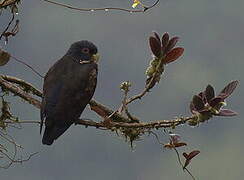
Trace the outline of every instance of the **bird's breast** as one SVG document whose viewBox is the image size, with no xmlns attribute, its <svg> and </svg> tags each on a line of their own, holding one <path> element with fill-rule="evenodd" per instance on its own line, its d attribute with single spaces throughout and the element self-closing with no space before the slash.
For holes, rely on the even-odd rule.
<svg viewBox="0 0 244 180">
<path fill-rule="evenodd" d="M 97 82 L 97 69 L 94 69 L 90 71 L 88 79 L 87 87 L 85 89 L 86 92 L 93 92 L 96 86 Z"/>
</svg>

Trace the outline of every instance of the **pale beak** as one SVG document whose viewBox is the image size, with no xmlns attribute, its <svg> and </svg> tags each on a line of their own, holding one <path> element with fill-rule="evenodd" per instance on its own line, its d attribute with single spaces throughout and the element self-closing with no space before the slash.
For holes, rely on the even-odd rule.
<svg viewBox="0 0 244 180">
<path fill-rule="evenodd" d="M 92 54 L 91 60 L 96 63 L 98 63 L 100 56 L 98 53 L 93 55 Z"/>
</svg>

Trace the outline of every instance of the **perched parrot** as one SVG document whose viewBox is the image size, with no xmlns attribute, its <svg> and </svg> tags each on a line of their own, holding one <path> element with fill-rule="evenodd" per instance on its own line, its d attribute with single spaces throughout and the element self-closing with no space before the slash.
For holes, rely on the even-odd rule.
<svg viewBox="0 0 244 180">
<path fill-rule="evenodd" d="M 97 47 L 91 42 L 85 40 L 81 40 L 72 44 L 66 54 L 51 67 L 45 76 L 44 80 L 43 91 L 43 95 L 41 107 L 41 120 L 40 133 L 41 133 L 43 124 L 45 121 L 45 129 L 42 140 L 42 143 L 46 145 L 50 145 L 60 136 L 76 121 L 77 121 L 84 109 L 91 99 L 94 93 L 96 87 L 97 81 L 97 62 L 99 58 L 97 51 Z"/>
</svg>

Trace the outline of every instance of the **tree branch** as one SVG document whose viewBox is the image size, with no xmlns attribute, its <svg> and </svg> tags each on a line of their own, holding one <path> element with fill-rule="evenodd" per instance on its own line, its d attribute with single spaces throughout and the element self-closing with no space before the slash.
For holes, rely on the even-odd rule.
<svg viewBox="0 0 244 180">
<path fill-rule="evenodd" d="M 88 12 L 101 11 L 105 11 L 114 10 L 127 12 L 132 13 L 141 13 L 145 12 L 154 7 L 158 5 L 157 4 L 161 1 L 160 0 L 156 0 L 155 3 L 154 3 L 150 6 L 143 6 L 143 9 L 139 10 L 134 10 L 122 8 L 116 7 L 112 7 L 96 8 L 80 8 L 76 7 L 66 4 L 61 3 L 51 0 L 43 0 L 43 1 L 60 6 L 66 8 L 78 11 Z"/>
<path fill-rule="evenodd" d="M 19 0 L 1 0 L 0 3 L 0 9 L 3 8 L 4 8 L 10 5 L 17 3 Z"/>
<path fill-rule="evenodd" d="M 159 67 L 162 67 L 164 61 L 162 60 L 166 57 L 164 56 L 162 56 L 159 61 L 159 65 L 158 63 L 156 70 L 153 75 L 149 82 L 143 90 L 142 92 L 137 95 L 136 95 L 132 97 L 127 100 L 126 101 L 125 105 L 127 105 L 132 102 L 138 99 L 140 99 L 149 92 L 149 91 L 155 83 L 155 79 L 157 78 L 159 69 L 161 68 Z"/>
<path fill-rule="evenodd" d="M 3 37 L 7 34 L 6 33 L 8 30 L 10 26 L 13 22 L 15 18 L 15 14 L 13 12 L 12 15 L 11 19 L 6 27 L 3 31 L 0 36 L 0 41 L 2 38 Z M 7 40 L 7 39 L 6 38 L 6 40 Z"/>
<path fill-rule="evenodd" d="M 0 75 L 0 77 L 9 82 L 17 84 L 24 88 L 25 88 L 26 91 L 30 91 L 32 94 L 37 96 L 42 97 L 42 92 L 33 86 L 32 84 L 28 83 L 25 81 L 16 77 L 9 76 L 5 75 Z"/>
<path fill-rule="evenodd" d="M 38 108 L 42 107 L 41 106 L 41 105 L 40 101 L 34 98 L 23 90 L 17 86 L 11 83 L 10 83 L 2 78 L 2 76 L 0 76 L 0 83 L 2 88 L 5 89 L 6 89 L 16 95 L 20 97 L 31 104 Z"/>
<path fill-rule="evenodd" d="M 176 118 L 171 120 L 161 120 L 148 122 L 132 123 L 128 123 L 132 121 L 130 119 L 123 116 L 118 113 L 114 113 L 112 117 L 110 117 L 111 121 L 109 125 L 109 126 L 103 122 L 95 122 L 95 121 L 79 119 L 76 123 L 77 124 L 81 125 L 94 127 L 99 128 L 105 128 L 109 129 L 116 128 L 144 128 L 148 129 L 155 128 L 159 128 L 174 127 L 185 123 L 190 120 L 195 119 L 195 116 L 185 117 Z M 7 90 L 13 93 L 31 104 L 40 109 L 41 105 L 40 101 L 24 91 L 23 87 L 27 87 L 31 89 L 32 89 L 32 93 L 40 97 L 42 96 L 42 93 L 32 85 L 28 83 L 23 80 L 13 77 L 4 75 L 0 75 L 0 86 L 5 90 Z M 114 111 L 102 104 L 97 102 L 96 100 L 92 100 L 89 104 L 91 109 L 92 110 L 97 113 L 100 117 L 104 119 L 105 118 L 112 114 Z M 22 88 L 17 86 L 16 84 L 22 86 Z M 36 121 L 37 124 L 40 121 Z"/>
</svg>

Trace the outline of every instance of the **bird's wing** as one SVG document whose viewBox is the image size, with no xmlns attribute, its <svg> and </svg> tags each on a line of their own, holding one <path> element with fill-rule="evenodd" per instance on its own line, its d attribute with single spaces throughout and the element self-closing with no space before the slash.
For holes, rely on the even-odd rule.
<svg viewBox="0 0 244 180">
<path fill-rule="evenodd" d="M 74 119 L 78 118 L 86 106 L 89 102 L 94 93 L 96 85 L 97 69 L 97 64 L 88 64 L 80 65 L 74 62 L 66 57 L 64 57 L 52 66 L 45 77 L 43 89 L 43 98 L 41 112 L 41 126 L 43 124 L 44 118 L 46 126 L 54 126 L 51 124 L 55 124 L 60 126 L 67 126 L 73 123 Z M 40 130 L 41 132 L 42 126 Z"/>
<path fill-rule="evenodd" d="M 62 66 L 66 64 L 65 63 L 62 58 L 61 60 L 57 61 L 49 70 L 46 75 L 44 79 L 43 91 L 43 95 L 40 114 L 41 116 L 41 120 L 40 133 L 41 133 L 43 125 L 43 123 L 47 116 L 50 116 L 54 109 L 60 95 L 60 91 L 63 85 L 62 80 L 63 79 L 59 76 L 56 76 L 54 75 L 60 73 L 63 69 L 64 67 Z"/>
</svg>

